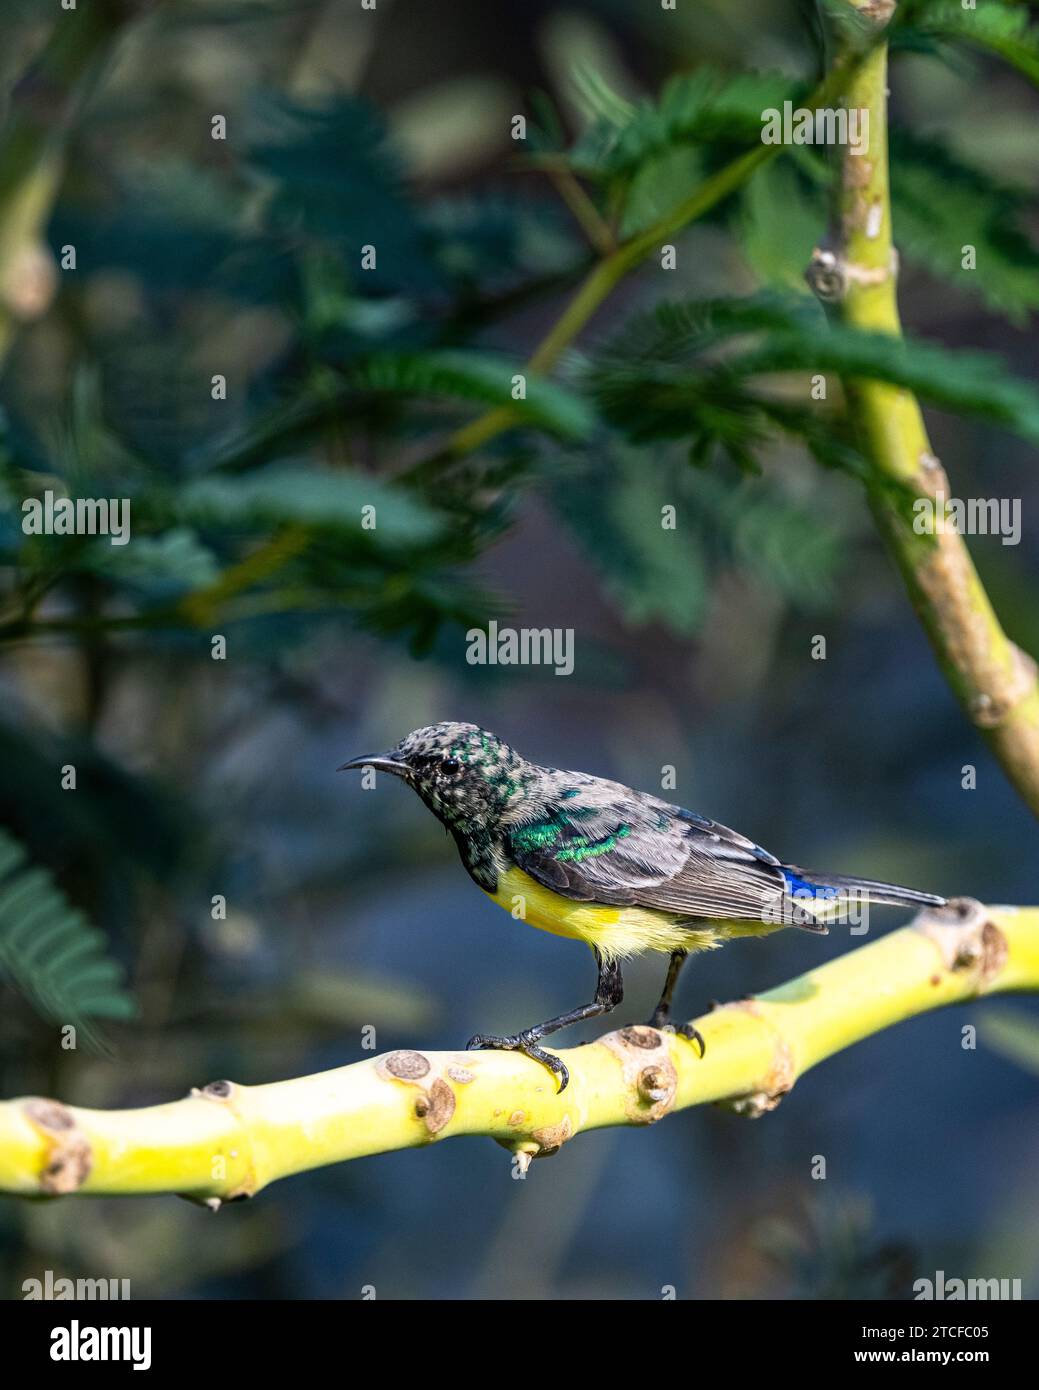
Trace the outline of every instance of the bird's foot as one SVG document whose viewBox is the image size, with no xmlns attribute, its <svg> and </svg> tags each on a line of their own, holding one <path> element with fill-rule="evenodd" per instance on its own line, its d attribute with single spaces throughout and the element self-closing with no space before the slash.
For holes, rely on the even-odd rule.
<svg viewBox="0 0 1039 1390">
<path fill-rule="evenodd" d="M 674 1031 L 688 1040 L 697 1044 L 702 1059 L 705 1054 L 706 1046 L 702 1034 L 691 1024 L 674 1025 L 670 1021 L 669 1011 L 658 1008 L 655 1011 L 650 1021 L 649 1026 L 660 1031 Z"/>
<path fill-rule="evenodd" d="M 466 1045 L 466 1050 L 480 1050 L 484 1049 L 518 1051 L 547 1067 L 559 1080 L 557 1094 L 565 1090 L 569 1082 L 569 1072 L 562 1059 L 540 1047 L 536 1036 L 527 1031 L 512 1036 L 484 1035 L 474 1035 Z"/>
</svg>

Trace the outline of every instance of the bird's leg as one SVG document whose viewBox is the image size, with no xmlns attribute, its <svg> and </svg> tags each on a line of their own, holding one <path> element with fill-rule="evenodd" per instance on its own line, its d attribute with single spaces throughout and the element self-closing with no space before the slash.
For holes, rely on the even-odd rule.
<svg viewBox="0 0 1039 1390">
<path fill-rule="evenodd" d="M 671 953 L 666 978 L 661 996 L 650 1021 L 650 1027 L 661 1028 L 669 1022 L 674 989 L 679 975 L 688 953 L 683 950 L 676 950 Z"/>
<path fill-rule="evenodd" d="M 547 1052 L 538 1045 L 541 1038 L 570 1025 L 608 1013 L 620 1003 L 623 997 L 623 983 L 619 965 L 615 962 L 605 963 L 599 951 L 594 950 L 599 974 L 594 1001 L 510 1036 L 476 1035 L 467 1042 L 467 1050 L 485 1049 L 518 1050 L 547 1067 L 560 1078 L 559 1093 L 565 1089 L 569 1081 L 568 1069 L 559 1057 Z"/>
<path fill-rule="evenodd" d="M 673 992 L 679 975 L 688 954 L 685 950 L 677 950 L 671 953 L 664 986 L 661 997 L 650 1020 L 650 1027 L 660 1029 L 669 1025 Z M 705 1054 L 705 1044 L 702 1035 L 691 1024 L 683 1024 L 676 1029 L 681 1035 L 698 1044 L 701 1057 Z"/>
</svg>

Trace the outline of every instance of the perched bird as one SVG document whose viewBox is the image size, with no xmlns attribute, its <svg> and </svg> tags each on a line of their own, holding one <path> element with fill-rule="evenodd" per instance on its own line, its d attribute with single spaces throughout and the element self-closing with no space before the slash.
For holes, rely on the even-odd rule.
<svg viewBox="0 0 1039 1390">
<path fill-rule="evenodd" d="M 649 951 L 670 953 L 664 989 L 650 1025 L 659 1028 L 668 1024 L 675 981 L 687 956 L 739 936 L 759 936 L 790 925 L 825 934 L 826 925 L 856 902 L 902 905 L 943 905 L 944 898 L 886 883 L 840 875 L 812 873 L 786 864 L 747 838 L 704 816 L 610 780 L 531 763 L 492 733 L 468 723 L 446 722 L 414 730 L 388 752 L 354 758 L 338 770 L 372 768 L 404 779 L 453 835 L 467 873 L 495 902 L 542 930 L 588 943 L 599 967 L 594 1001 L 510 1036 L 475 1035 L 467 1047 L 518 1050 L 551 1068 L 564 1090 L 569 1078 L 563 1060 L 539 1046 L 541 1038 L 571 1024 L 610 1012 L 624 997 L 619 961 Z M 700 1033 L 686 1025 L 680 1032 L 704 1049 Z"/>
</svg>

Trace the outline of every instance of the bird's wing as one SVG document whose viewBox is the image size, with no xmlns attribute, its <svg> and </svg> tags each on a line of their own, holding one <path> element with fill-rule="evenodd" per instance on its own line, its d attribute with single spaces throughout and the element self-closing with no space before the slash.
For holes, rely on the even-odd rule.
<svg viewBox="0 0 1039 1390">
<path fill-rule="evenodd" d="M 705 817 L 612 783 L 596 780 L 568 789 L 552 799 L 533 820 L 511 827 L 505 844 L 512 861 L 537 881 L 573 900 L 642 906 L 694 917 L 758 920 L 782 907 L 787 884 L 779 860 L 743 836 Z"/>
</svg>

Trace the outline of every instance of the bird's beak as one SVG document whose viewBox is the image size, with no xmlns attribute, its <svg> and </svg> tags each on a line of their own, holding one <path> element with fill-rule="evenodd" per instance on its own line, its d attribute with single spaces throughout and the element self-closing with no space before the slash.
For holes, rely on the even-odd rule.
<svg viewBox="0 0 1039 1390">
<path fill-rule="evenodd" d="M 406 777 L 409 771 L 407 764 L 395 758 L 391 752 L 379 754 L 358 756 L 341 765 L 337 770 L 357 770 L 365 768 L 371 768 L 377 771 L 383 771 L 402 777 Z"/>
</svg>

